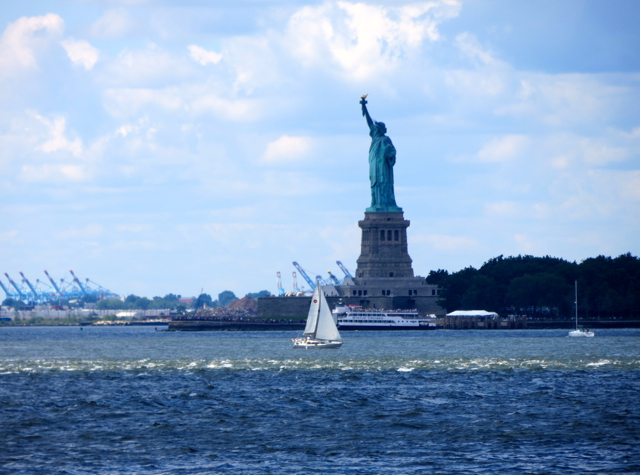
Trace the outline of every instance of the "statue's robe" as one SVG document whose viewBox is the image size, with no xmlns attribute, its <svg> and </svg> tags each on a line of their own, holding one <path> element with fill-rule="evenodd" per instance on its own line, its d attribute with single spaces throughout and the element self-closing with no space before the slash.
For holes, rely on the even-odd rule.
<svg viewBox="0 0 640 475">
<path fill-rule="evenodd" d="M 372 200 L 371 208 L 397 208 L 394 193 L 394 186 L 393 169 L 396 159 L 396 150 L 389 137 L 381 133 L 375 125 L 371 129 L 370 134 L 372 140 L 369 152 L 369 165 Z"/>
</svg>

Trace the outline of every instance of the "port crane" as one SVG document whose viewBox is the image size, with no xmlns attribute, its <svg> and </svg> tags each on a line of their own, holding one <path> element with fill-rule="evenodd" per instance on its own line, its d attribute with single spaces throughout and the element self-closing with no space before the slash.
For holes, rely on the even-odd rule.
<svg viewBox="0 0 640 475">
<path fill-rule="evenodd" d="M 343 265 L 341 261 L 336 261 L 336 263 L 343 272 L 347 278 L 354 278 L 353 276 L 345 266 Z"/>
<path fill-rule="evenodd" d="M 338 278 L 331 273 L 331 271 L 327 271 L 329 275 L 329 280 L 331 284 L 336 285 L 341 285 L 341 283 Z"/>
<path fill-rule="evenodd" d="M 293 290 L 296 292 L 300 292 L 300 290 L 297 283 L 297 275 L 295 271 L 293 272 L 292 273 L 292 280 Z"/>
<path fill-rule="evenodd" d="M 48 270 L 44 270 L 44 272 L 56 291 L 61 296 L 63 295 L 62 291 L 60 289 L 53 279 L 51 277 L 47 271 Z"/>
<path fill-rule="evenodd" d="M 303 277 L 313 291 L 315 291 L 316 285 L 316 283 L 311 280 L 311 279 L 301 266 L 296 262 L 294 260 L 293 264 L 294 266 Z M 320 276 L 316 276 L 316 279 L 320 281 L 320 285 L 324 282 Z"/>
<path fill-rule="evenodd" d="M 10 277 L 6 271 L 4 274 L 6 276 L 10 283 L 16 290 L 20 300 L 25 301 L 25 304 L 27 300 L 25 297 L 26 291 L 18 286 Z"/>
<path fill-rule="evenodd" d="M 5 293 L 7 297 L 16 300 L 20 300 L 26 303 L 45 303 L 63 299 L 68 300 L 90 296 L 95 297 L 99 299 L 113 294 L 108 290 L 87 278 L 84 283 L 70 270 L 73 277 L 73 281 L 67 281 L 60 279 L 59 285 L 49 274 L 45 269 L 45 274 L 53 286 L 53 289 L 44 281 L 37 279 L 35 286 L 27 279 L 23 272 L 19 272 L 22 278 L 21 285 L 11 279 L 7 272 L 4 273 L 10 284 L 6 285 L 0 282 L 0 287 Z M 40 287 L 41 283 L 45 288 Z M 14 287 L 15 292 L 10 288 Z"/>
<path fill-rule="evenodd" d="M 73 279 L 78 285 L 83 294 L 86 295 L 88 294 L 87 290 L 76 276 L 73 271 L 74 270 L 69 270 L 69 271 L 73 277 Z"/>
<path fill-rule="evenodd" d="M 36 279 L 36 288 L 41 297 L 44 301 L 48 301 L 55 297 L 59 296 L 55 293 L 53 288 L 45 282 L 40 280 L 41 279 Z M 41 285 L 44 285 L 46 287 L 45 290 L 41 290 Z"/>
<path fill-rule="evenodd" d="M 277 274 L 277 283 L 278 295 L 279 297 L 283 297 L 285 294 L 282 284 L 281 278 L 281 274 L 279 271 L 275 274 Z"/>
<path fill-rule="evenodd" d="M 33 295 L 34 302 L 38 302 L 38 304 L 41 299 L 40 298 L 40 294 L 33 286 L 29 281 L 24 275 L 22 271 L 19 272 L 22 278 L 22 282 L 27 284 L 28 287 L 31 291 Z"/>
<path fill-rule="evenodd" d="M 18 296 L 16 293 L 12 292 L 0 281 L 0 286 L 4 291 L 8 299 L 9 298 L 14 298 Z"/>
</svg>

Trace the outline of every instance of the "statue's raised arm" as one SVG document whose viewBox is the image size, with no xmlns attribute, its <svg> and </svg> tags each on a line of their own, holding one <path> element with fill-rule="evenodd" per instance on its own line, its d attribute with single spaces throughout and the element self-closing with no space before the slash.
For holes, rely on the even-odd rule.
<svg viewBox="0 0 640 475">
<path fill-rule="evenodd" d="M 366 98 L 369 94 L 364 94 L 361 98 L 360 104 L 362 105 L 362 115 L 365 117 L 370 130 L 373 130 L 374 126 L 374 123 L 369 114 L 366 105 L 367 103 Z"/>
</svg>

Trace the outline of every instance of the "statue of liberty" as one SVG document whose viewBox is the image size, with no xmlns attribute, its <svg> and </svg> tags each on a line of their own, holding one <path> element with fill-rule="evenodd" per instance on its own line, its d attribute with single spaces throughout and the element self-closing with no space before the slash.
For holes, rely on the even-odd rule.
<svg viewBox="0 0 640 475">
<path fill-rule="evenodd" d="M 365 212 L 402 212 L 402 209 L 397 206 L 395 201 L 394 188 L 393 167 L 396 160 L 396 150 L 389 137 L 385 135 L 387 131 L 384 123 L 373 121 L 370 116 L 366 106 L 367 102 L 366 99 L 367 95 L 362 95 L 360 103 L 362 106 L 362 113 L 366 120 L 369 127 L 372 140 L 369 152 L 369 170 L 371 189 L 371 205 Z"/>
</svg>

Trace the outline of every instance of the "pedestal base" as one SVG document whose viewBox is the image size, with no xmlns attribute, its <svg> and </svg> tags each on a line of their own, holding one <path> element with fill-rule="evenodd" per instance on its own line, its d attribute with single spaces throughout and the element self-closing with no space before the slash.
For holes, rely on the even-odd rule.
<svg viewBox="0 0 640 475">
<path fill-rule="evenodd" d="M 406 231 L 410 224 L 408 220 L 403 219 L 403 212 L 365 212 L 365 219 L 357 223 L 362 230 L 361 253 L 357 261 L 356 278 L 409 278 L 414 277 L 412 262 L 407 249 L 407 235 Z"/>
</svg>

